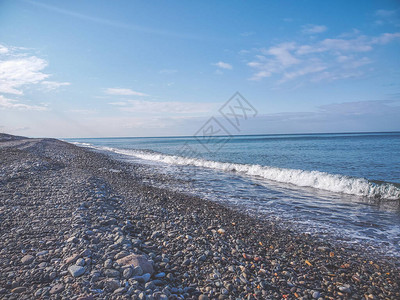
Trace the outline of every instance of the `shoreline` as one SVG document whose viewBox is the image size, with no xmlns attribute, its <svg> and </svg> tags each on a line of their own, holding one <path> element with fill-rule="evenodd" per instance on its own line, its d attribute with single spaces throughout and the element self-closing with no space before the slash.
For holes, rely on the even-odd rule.
<svg viewBox="0 0 400 300">
<path fill-rule="evenodd" d="M 117 161 L 106 155 L 53 139 L 20 139 L 4 141 L 0 140 L 0 243 L 2 247 L 0 254 L 0 297 L 8 299 L 27 298 L 51 298 L 90 299 L 94 298 L 123 299 L 243 299 L 297 299 L 339 299 L 359 298 L 370 299 L 400 299 L 400 265 L 395 258 L 373 257 L 341 243 L 334 244 L 320 241 L 310 234 L 298 234 L 288 229 L 280 228 L 267 220 L 258 220 L 217 203 L 151 186 L 141 183 L 144 176 L 158 176 L 144 172 L 141 166 Z M 153 272 L 150 277 L 138 268 L 125 266 L 116 261 L 133 254 L 144 255 L 145 263 L 152 264 Z M 78 275 L 70 268 L 84 272 Z"/>
</svg>

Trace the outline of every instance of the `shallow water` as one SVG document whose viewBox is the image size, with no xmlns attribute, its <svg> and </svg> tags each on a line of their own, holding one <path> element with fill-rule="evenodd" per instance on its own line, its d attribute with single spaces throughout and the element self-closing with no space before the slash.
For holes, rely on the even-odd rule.
<svg viewBox="0 0 400 300">
<path fill-rule="evenodd" d="M 71 139 L 67 141 L 116 154 L 125 160 L 148 164 L 158 172 L 170 175 L 177 179 L 176 183 L 168 183 L 167 188 L 177 190 L 239 207 L 258 217 L 269 217 L 303 231 L 316 233 L 322 236 L 328 235 L 352 243 L 365 243 L 383 253 L 400 256 L 400 133 L 372 133 L 368 134 L 336 134 L 237 136 L 226 143 L 219 151 L 210 153 L 193 137 L 141 138 Z"/>
</svg>

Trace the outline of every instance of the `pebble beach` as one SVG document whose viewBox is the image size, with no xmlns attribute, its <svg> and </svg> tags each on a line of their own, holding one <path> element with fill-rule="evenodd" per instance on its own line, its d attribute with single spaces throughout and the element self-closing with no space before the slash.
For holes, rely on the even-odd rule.
<svg viewBox="0 0 400 300">
<path fill-rule="evenodd" d="M 110 156 L 54 139 L 31 139 L 0 134 L 0 299 L 11 299 L 236 299 L 400 299 L 400 261 L 396 258 L 368 253 L 350 245 L 321 240 L 310 234 L 300 234 L 271 221 L 254 218 L 236 209 L 196 197 L 152 186 L 148 179 L 157 180 L 158 176 L 145 166 L 116 160 Z"/>
</svg>

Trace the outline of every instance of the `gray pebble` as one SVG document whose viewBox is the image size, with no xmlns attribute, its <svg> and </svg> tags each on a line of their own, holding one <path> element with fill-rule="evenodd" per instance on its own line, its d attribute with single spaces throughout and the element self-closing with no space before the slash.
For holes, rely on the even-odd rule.
<svg viewBox="0 0 400 300">
<path fill-rule="evenodd" d="M 73 265 L 69 267 L 68 270 L 73 277 L 78 277 L 84 274 L 86 270 L 84 267 L 75 265 Z"/>
</svg>

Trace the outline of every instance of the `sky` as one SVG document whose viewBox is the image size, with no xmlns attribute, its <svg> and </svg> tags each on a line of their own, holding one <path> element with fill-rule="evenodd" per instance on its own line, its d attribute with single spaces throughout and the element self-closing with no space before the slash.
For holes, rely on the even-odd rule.
<svg viewBox="0 0 400 300">
<path fill-rule="evenodd" d="M 303 1 L 60 1 L 0 0 L 0 132 L 35 137 L 104 137 L 193 135 L 211 118 L 215 118 L 231 134 L 400 131 L 400 1 L 392 1 Z M 221 115 L 221 108 L 236 92 L 240 93 L 257 113 L 240 116 L 240 129 Z"/>
</svg>

